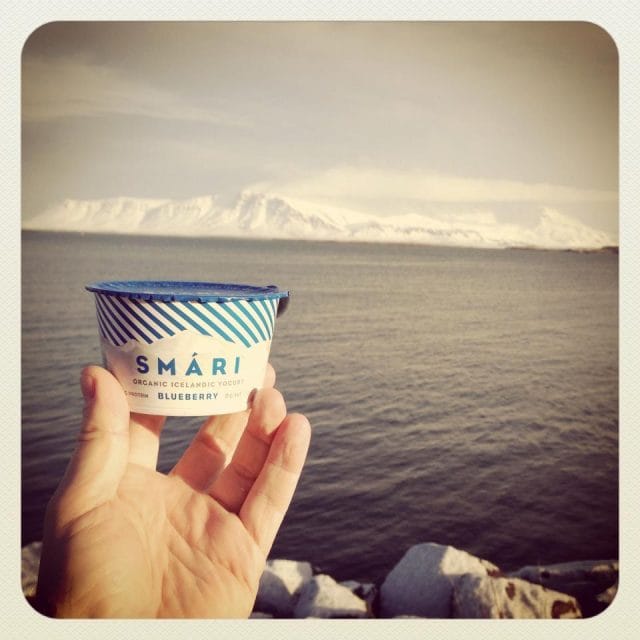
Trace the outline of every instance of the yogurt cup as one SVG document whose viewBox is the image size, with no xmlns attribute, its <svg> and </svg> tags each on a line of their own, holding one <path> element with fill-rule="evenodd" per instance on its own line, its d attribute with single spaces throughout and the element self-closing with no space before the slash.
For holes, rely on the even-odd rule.
<svg viewBox="0 0 640 640">
<path fill-rule="evenodd" d="M 85 288 L 94 294 L 101 347 L 105 365 L 122 385 L 131 410 L 139 413 L 172 416 L 218 415 L 246 410 L 251 391 L 263 385 L 276 318 L 288 305 L 289 292 L 278 289 L 275 285 L 261 286 L 221 283 L 172 281 L 109 281 L 89 284 Z"/>
</svg>

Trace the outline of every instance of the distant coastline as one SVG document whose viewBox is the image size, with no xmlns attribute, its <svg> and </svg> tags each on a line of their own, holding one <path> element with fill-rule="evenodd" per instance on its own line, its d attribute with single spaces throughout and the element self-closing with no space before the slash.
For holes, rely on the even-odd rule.
<svg viewBox="0 0 640 640">
<path fill-rule="evenodd" d="M 606 246 L 596 249 L 568 249 L 565 251 L 569 251 L 581 253 L 609 253 L 619 255 L 619 246 Z"/>
<path fill-rule="evenodd" d="M 575 253 L 585 253 L 612 254 L 619 255 L 619 246 L 615 245 L 610 245 L 594 248 L 550 248 L 531 246 L 518 246 L 506 247 L 506 249 L 513 250 L 525 250 L 548 251 L 561 251 Z"/>
<path fill-rule="evenodd" d="M 289 237 L 273 237 L 242 235 L 215 235 L 211 234 L 191 235 L 182 234 L 172 235 L 165 233 L 138 233 L 120 232 L 112 230 L 76 230 L 36 228 L 22 227 L 20 232 L 32 234 L 54 234 L 80 236 L 105 236 L 150 238 L 193 239 L 205 240 L 210 239 L 229 240 L 301 242 L 336 244 L 362 244 L 375 245 L 379 244 L 403 246 L 420 246 L 438 248 L 509 251 L 540 251 L 563 252 L 591 254 L 619 254 L 619 246 L 612 245 L 590 248 L 552 247 L 544 247 L 532 245 L 522 246 L 483 246 L 448 244 L 441 244 L 413 241 L 390 240 L 386 241 L 348 238 L 342 239 L 327 238 Z"/>
</svg>

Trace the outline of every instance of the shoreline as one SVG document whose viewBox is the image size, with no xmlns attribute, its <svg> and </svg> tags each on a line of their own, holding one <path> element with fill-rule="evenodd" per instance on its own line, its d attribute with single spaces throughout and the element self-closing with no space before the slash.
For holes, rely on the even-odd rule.
<svg viewBox="0 0 640 640">
<path fill-rule="evenodd" d="M 598 615 L 610 605 L 617 592 L 619 565 L 617 560 L 577 561 L 545 565 L 526 565 L 514 571 L 504 572 L 491 562 L 451 546 L 428 542 L 411 546 L 399 561 L 379 584 L 345 579 L 339 582 L 329 575 L 317 572 L 309 562 L 284 559 L 269 559 L 262 574 L 251 618 L 549 618 L 585 618 Z M 21 585 L 24 596 L 30 604 L 35 593 L 42 542 L 36 541 L 22 547 Z"/>
</svg>

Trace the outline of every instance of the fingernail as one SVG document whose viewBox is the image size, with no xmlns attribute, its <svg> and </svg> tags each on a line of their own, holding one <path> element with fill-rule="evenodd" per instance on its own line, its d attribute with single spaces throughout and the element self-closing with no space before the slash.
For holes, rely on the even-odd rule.
<svg viewBox="0 0 640 640">
<path fill-rule="evenodd" d="M 252 408 L 254 400 L 258 390 L 257 388 L 254 388 L 250 393 L 247 400 L 247 406 L 250 410 Z"/>
<path fill-rule="evenodd" d="M 93 399 L 95 394 L 95 380 L 90 374 L 83 373 L 81 376 L 81 389 L 85 400 L 88 401 Z"/>
</svg>

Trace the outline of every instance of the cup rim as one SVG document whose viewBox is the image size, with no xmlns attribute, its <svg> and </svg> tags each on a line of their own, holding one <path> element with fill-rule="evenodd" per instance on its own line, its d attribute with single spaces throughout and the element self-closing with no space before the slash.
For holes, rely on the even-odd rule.
<svg viewBox="0 0 640 640">
<path fill-rule="evenodd" d="M 85 289 L 91 292 L 104 295 L 151 301 L 172 302 L 225 302 L 237 300 L 251 300 L 284 299 L 289 298 L 289 291 L 280 289 L 275 285 L 259 286 L 255 285 L 201 281 L 135 280 L 114 280 L 94 282 L 86 285 Z"/>
</svg>

